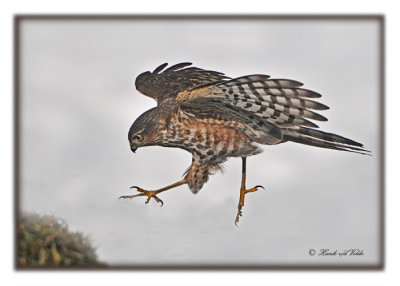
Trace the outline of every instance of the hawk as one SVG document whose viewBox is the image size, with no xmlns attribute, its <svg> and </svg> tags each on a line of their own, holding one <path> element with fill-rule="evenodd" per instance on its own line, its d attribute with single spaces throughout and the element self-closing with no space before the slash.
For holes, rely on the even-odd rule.
<svg viewBox="0 0 400 286">
<path fill-rule="evenodd" d="M 310 120 L 327 121 L 325 117 L 312 110 L 327 110 L 327 105 L 311 100 L 322 96 L 318 93 L 301 87 L 303 84 L 297 81 L 288 79 L 274 79 L 267 75 L 259 74 L 248 75 L 232 79 L 220 72 L 191 67 L 187 62 L 174 65 L 166 69 L 167 63 L 160 65 L 152 72 L 148 71 L 139 75 L 135 80 L 136 89 L 141 93 L 156 100 L 158 106 L 143 113 L 131 126 L 128 135 L 131 150 L 135 152 L 139 147 L 150 146 L 159 146 L 180 148 L 192 153 L 192 162 L 182 180 L 158 190 L 146 190 L 136 186 L 131 187 L 137 190 L 139 194 L 120 196 L 125 199 L 143 196 L 147 197 L 146 204 L 152 198 L 158 203 L 164 204 L 158 196 L 161 192 L 186 184 L 193 193 L 197 193 L 208 180 L 209 176 L 221 168 L 221 164 L 231 157 L 242 157 L 242 174 L 239 201 L 235 224 L 239 223 L 246 193 L 254 192 L 263 187 L 259 185 L 246 189 L 246 157 L 258 154 L 262 151 L 257 144 L 274 145 L 290 141 L 317 147 L 365 154 L 370 151 L 365 150 L 362 144 L 338 135 L 318 130 L 318 126 Z"/>
</svg>

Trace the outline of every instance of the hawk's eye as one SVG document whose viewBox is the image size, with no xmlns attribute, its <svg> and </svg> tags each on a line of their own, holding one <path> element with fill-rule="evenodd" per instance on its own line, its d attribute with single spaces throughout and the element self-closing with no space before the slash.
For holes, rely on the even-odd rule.
<svg viewBox="0 0 400 286">
<path fill-rule="evenodd" d="M 143 140 L 143 136 L 139 134 L 137 135 L 136 135 L 132 138 L 135 140 L 142 141 Z"/>
</svg>

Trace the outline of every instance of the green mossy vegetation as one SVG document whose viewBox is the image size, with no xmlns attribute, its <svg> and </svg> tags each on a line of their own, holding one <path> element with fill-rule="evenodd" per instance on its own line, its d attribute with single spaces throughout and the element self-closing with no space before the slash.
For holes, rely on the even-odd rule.
<svg viewBox="0 0 400 286">
<path fill-rule="evenodd" d="M 68 226 L 66 222 L 53 216 L 41 215 L 34 213 L 23 213 L 18 224 L 18 267 L 28 267 L 32 266 L 39 267 L 88 266 L 106 266 L 106 264 L 99 262 L 94 248 L 89 241 L 88 237 L 79 232 L 72 232 L 68 230 Z"/>
</svg>

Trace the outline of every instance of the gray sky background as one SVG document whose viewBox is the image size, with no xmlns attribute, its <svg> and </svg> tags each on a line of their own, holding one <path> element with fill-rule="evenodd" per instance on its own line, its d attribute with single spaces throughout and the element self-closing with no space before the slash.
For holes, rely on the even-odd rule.
<svg viewBox="0 0 400 286">
<path fill-rule="evenodd" d="M 202 20 L 170 21 L 138 20 L 64 21 L 25 20 L 22 25 L 21 42 L 22 47 L 21 106 L 21 209 L 54 215 L 66 220 L 72 229 L 88 233 L 102 260 L 114 265 L 157 264 L 356 264 L 369 265 L 377 263 L 379 254 L 379 103 L 379 54 L 378 21 L 341 21 L 229 20 L 221 21 Z M 263 146 L 264 152 L 248 159 L 247 186 L 262 184 L 267 190 L 248 194 L 238 229 L 234 225 L 240 186 L 241 159 L 231 159 L 225 164 L 224 173 L 215 174 L 196 196 L 185 186 L 160 194 L 165 204 L 161 209 L 154 201 L 145 206 L 144 199 L 118 200 L 118 196 L 131 193 L 129 186 L 137 185 L 150 190 L 176 182 L 191 163 L 191 155 L 183 150 L 158 147 L 142 148 L 134 155 L 130 150 L 126 134 L 131 124 L 141 113 L 156 105 L 154 101 L 138 93 L 134 87 L 134 79 L 140 73 L 166 62 L 173 63 L 189 61 L 202 68 L 221 71 L 232 77 L 256 73 L 268 74 L 273 77 L 295 79 L 323 95 L 320 101 L 331 108 L 323 113 L 330 121 L 319 124 L 322 130 L 336 133 L 363 143 L 374 155 L 368 156 L 322 149 L 291 143 L 274 146 Z M 311 248 L 318 250 L 324 248 L 343 250 L 351 248 L 363 249 L 364 255 L 359 257 L 311 257 L 308 253 Z"/>
</svg>

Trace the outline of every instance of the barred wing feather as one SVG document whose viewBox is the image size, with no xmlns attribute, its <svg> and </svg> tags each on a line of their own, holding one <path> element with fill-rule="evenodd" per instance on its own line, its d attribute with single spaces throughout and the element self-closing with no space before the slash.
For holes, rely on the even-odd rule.
<svg viewBox="0 0 400 286">
<path fill-rule="evenodd" d="M 323 104 L 313 100 L 322 96 L 318 93 L 309 89 L 301 88 L 302 83 L 294 80 L 286 79 L 273 79 L 266 75 L 249 75 L 233 79 L 221 81 L 214 84 L 206 84 L 192 90 L 180 93 L 177 97 L 178 102 L 195 102 L 197 98 L 209 98 L 210 102 L 214 99 L 223 100 L 228 108 L 232 110 L 243 110 L 253 122 L 257 119 L 261 119 L 269 126 L 275 126 L 281 129 L 282 135 L 282 139 L 279 143 L 289 141 L 325 148 L 363 153 L 369 152 L 362 148 L 362 144 L 338 135 L 317 130 L 310 128 L 318 128 L 318 125 L 309 120 L 322 121 L 327 121 L 327 118 L 312 110 L 326 110 L 330 108 Z M 267 144 L 277 144 L 276 141 L 270 140 Z M 254 128 L 254 124 L 249 125 Z"/>
</svg>

